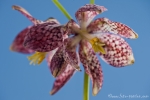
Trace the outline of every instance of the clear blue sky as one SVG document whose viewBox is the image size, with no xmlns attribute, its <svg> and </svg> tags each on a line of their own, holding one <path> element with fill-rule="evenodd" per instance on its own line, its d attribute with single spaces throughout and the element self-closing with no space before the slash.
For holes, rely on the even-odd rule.
<svg viewBox="0 0 150 100">
<path fill-rule="evenodd" d="M 83 88 L 83 72 L 77 72 L 72 78 L 58 93 L 53 96 L 49 95 L 49 91 L 51 90 L 54 80 L 49 70 L 45 60 L 40 66 L 33 66 L 29 65 L 29 61 L 27 59 L 27 55 L 25 55 L 9 51 L 9 47 L 17 34 L 23 29 L 28 26 L 32 24 L 29 20 L 19 13 L 11 8 L 12 5 L 19 5 L 23 7 L 29 11 L 32 15 L 38 19 L 43 20 L 47 19 L 49 17 L 55 17 L 63 24 L 67 22 L 67 18 L 62 14 L 50 0 L 1 0 L 0 3 L 0 45 L 1 43 L 0 50 L 0 64 L 1 62 L 0 71 L 0 100 L 82 100 Z M 109 94 L 116 95 L 120 95 L 120 94 L 128 96 L 129 95 L 149 95 L 149 98 L 145 99 L 138 99 L 141 100 L 150 100 L 150 51 L 150 4 L 150 0 L 96 0 L 96 4 L 104 6 L 109 10 L 97 17 L 106 17 L 114 21 L 121 22 L 129 26 L 135 30 L 139 34 L 139 38 L 135 40 L 131 40 L 127 39 L 127 41 L 133 49 L 134 55 L 136 60 L 134 65 L 122 68 L 115 68 L 105 63 L 100 59 L 103 71 L 104 77 L 104 81 L 102 89 L 96 97 L 92 97 L 91 86 L 90 89 L 90 100 L 112 100 L 108 96 Z M 59 0 L 68 11 L 75 20 L 74 14 L 78 8 L 89 2 L 89 0 Z"/>
</svg>

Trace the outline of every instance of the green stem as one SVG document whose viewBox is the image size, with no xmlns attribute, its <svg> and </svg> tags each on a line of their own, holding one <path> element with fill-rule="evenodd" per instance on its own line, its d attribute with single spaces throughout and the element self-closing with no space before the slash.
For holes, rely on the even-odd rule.
<svg viewBox="0 0 150 100">
<path fill-rule="evenodd" d="M 68 12 L 66 10 L 61 4 L 58 0 L 52 0 L 52 1 L 59 9 L 69 20 L 72 19 Z"/>
<path fill-rule="evenodd" d="M 94 4 L 95 0 L 90 0 L 90 4 Z"/>
<path fill-rule="evenodd" d="M 89 83 L 89 77 L 86 73 L 85 71 L 84 73 L 84 94 L 83 92 L 84 95 L 83 100 L 89 100 L 89 85 L 90 81 Z"/>
</svg>

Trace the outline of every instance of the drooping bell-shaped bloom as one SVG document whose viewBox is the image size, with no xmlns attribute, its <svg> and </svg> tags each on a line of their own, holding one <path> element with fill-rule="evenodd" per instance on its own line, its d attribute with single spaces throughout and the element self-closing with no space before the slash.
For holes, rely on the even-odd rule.
<svg viewBox="0 0 150 100">
<path fill-rule="evenodd" d="M 17 52 L 28 54 L 32 53 L 36 50 L 34 50 L 27 48 L 23 45 L 26 35 L 30 29 L 30 28 L 34 26 L 31 26 L 33 25 L 29 26 L 21 31 L 16 37 L 13 42 L 11 46 L 10 45 L 10 50 Z M 55 21 L 57 23 L 59 23 L 57 20 L 51 17 L 44 21 L 45 22 L 36 19 L 29 14 L 29 12 L 28 12 L 23 8 L 19 6 L 14 5 L 14 6 L 11 7 L 16 10 L 17 10 L 27 17 L 31 22 L 35 25 L 42 23 L 52 22 Z"/>
<path fill-rule="evenodd" d="M 67 46 L 67 47 L 70 47 L 65 49 L 68 49 L 73 47 L 77 47 L 78 44 L 79 46 L 79 54 L 80 60 L 83 65 L 86 72 L 90 77 L 92 81 L 93 93 L 94 96 L 98 93 L 102 86 L 103 79 L 103 75 L 100 63 L 97 57 L 96 53 L 98 53 L 104 61 L 111 65 L 115 67 L 122 67 L 130 65 L 134 63 L 134 58 L 131 47 L 129 45 L 122 37 L 133 39 L 137 38 L 139 36 L 129 27 L 121 23 L 112 21 L 107 18 L 99 18 L 93 21 L 94 17 L 99 14 L 107 10 L 105 7 L 93 4 L 85 4 L 87 5 L 81 7 L 76 13 L 75 15 L 79 25 L 73 20 L 69 21 L 66 26 L 72 34 L 71 40 Z M 66 66 L 66 70 L 61 74 L 60 74 L 56 77 L 56 81 L 54 83 L 51 93 L 52 94 L 56 93 L 60 88 L 64 86 L 64 82 L 65 83 L 69 80 L 73 73 L 67 73 L 65 72 L 69 70 Z M 48 61 L 51 62 L 50 58 Z M 71 69 L 70 68 L 70 72 L 73 70 Z"/>
<path fill-rule="evenodd" d="M 31 64 L 33 63 L 38 64 L 42 62 L 45 57 L 47 53 L 45 52 L 39 52 L 37 51 L 41 51 L 40 48 L 44 48 L 42 49 L 47 51 L 47 52 L 51 50 L 50 45 L 43 45 L 46 43 L 50 43 L 51 42 L 55 47 L 56 48 L 63 43 L 58 43 L 52 42 L 52 38 L 53 39 L 56 41 L 57 36 L 59 36 L 61 38 L 57 40 L 62 42 L 63 39 L 60 33 L 59 35 L 55 34 L 56 33 L 58 33 L 58 32 L 61 27 L 59 22 L 55 19 L 51 17 L 44 21 L 45 22 L 35 19 L 37 18 L 31 17 L 33 16 L 23 8 L 19 6 L 14 5 L 13 8 L 14 9 L 19 11 L 20 12 L 30 20 L 33 24 L 33 25 L 28 27 L 23 30 L 18 34 L 10 48 L 13 52 L 14 51 L 22 53 L 31 53 L 35 52 L 36 53 L 31 56 L 27 58 L 30 60 L 31 60 Z M 47 33 L 46 34 L 46 30 L 43 30 L 43 28 L 46 29 L 48 28 L 49 29 Z M 54 33 L 54 34 L 48 34 L 50 33 Z M 53 38 L 51 37 L 52 35 L 54 36 Z M 38 48 L 35 47 L 38 45 Z M 42 42 L 43 40 L 44 42 Z M 65 35 L 64 36 L 65 38 Z"/>
</svg>

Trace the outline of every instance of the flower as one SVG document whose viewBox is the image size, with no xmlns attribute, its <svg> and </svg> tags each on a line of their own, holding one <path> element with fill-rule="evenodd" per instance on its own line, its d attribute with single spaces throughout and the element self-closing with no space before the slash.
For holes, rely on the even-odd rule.
<svg viewBox="0 0 150 100">
<path fill-rule="evenodd" d="M 31 49 L 24 46 L 24 44 L 25 38 L 27 34 L 33 27 L 38 25 L 40 24 L 44 25 L 48 23 L 49 24 L 53 25 L 54 23 L 54 25 L 57 24 L 58 26 L 59 22 L 57 20 L 52 17 L 49 18 L 43 22 L 43 21 L 38 20 L 28 13 L 30 12 L 28 12 L 23 8 L 19 6 L 14 5 L 14 6 L 11 7 L 16 10 L 17 10 L 27 17 L 34 25 L 30 26 L 29 26 L 21 31 L 16 37 L 13 42 L 11 46 L 10 45 L 10 50 L 13 51 L 19 52 L 21 53 L 30 54 L 35 52 L 36 53 L 32 56 L 28 57 L 29 60 L 31 60 L 31 64 L 34 63 L 34 64 L 38 63 L 38 64 L 42 62 L 42 61 L 45 57 L 46 53 L 45 52 L 43 53 L 38 52 L 34 50 L 31 48 Z M 39 40 L 41 37 L 38 37 Z"/>
<path fill-rule="evenodd" d="M 26 33 L 31 29 L 29 28 L 33 27 L 33 25 L 31 26 L 29 26 L 24 29 L 20 32 L 19 33 L 14 40 L 11 46 L 10 45 L 10 50 L 13 51 L 27 54 L 34 53 L 34 50 L 27 48 L 24 47 L 23 42 L 24 44 L 24 39 L 26 35 Z M 16 10 L 17 10 L 27 17 L 31 22 L 35 25 L 39 23 L 45 23 L 55 21 L 57 23 L 59 22 L 55 19 L 51 17 L 44 21 L 45 22 L 36 19 L 29 14 L 25 9 L 19 6 L 14 5 L 14 6 L 11 7 Z"/>
<path fill-rule="evenodd" d="M 42 22 L 34 18 L 29 14 L 25 11 L 22 10 L 23 14 L 24 14 L 35 24 L 29 28 L 25 36 L 24 41 L 24 47 L 35 51 L 35 54 L 29 57 L 29 60 L 31 60 L 31 63 L 39 64 L 42 62 L 46 55 L 48 55 L 47 59 L 50 70 L 52 74 L 56 79 L 53 86 L 52 90 L 49 94 L 54 94 L 65 85 L 65 84 L 72 76 L 76 71 L 81 71 L 79 66 L 80 62 L 83 64 L 85 71 L 90 77 L 92 81 L 93 95 L 96 95 L 102 87 L 103 79 L 103 75 L 100 63 L 98 59 L 96 54 L 98 53 L 103 60 L 107 63 L 115 67 L 123 67 L 134 63 L 134 59 L 131 47 L 129 45 L 122 37 L 133 39 L 137 38 L 138 36 L 131 28 L 121 23 L 111 21 L 107 18 L 99 18 L 93 21 L 94 17 L 99 14 L 107 10 L 105 7 L 93 4 L 87 4 L 78 9 L 75 15 L 79 25 L 72 19 L 65 25 L 60 25 L 57 20 L 53 20 L 46 22 Z M 79 52 L 76 50 L 79 46 Z"/>
<path fill-rule="evenodd" d="M 69 21 L 66 26 L 69 30 L 71 35 L 73 35 L 70 39 L 69 43 L 63 51 L 67 50 L 70 48 L 77 48 L 77 45 L 79 45 L 79 56 L 80 60 L 83 65 L 86 72 L 90 77 L 92 81 L 93 93 L 94 96 L 98 93 L 102 86 L 103 79 L 103 75 L 100 63 L 97 57 L 96 53 L 98 53 L 103 60 L 107 63 L 115 67 L 121 67 L 133 64 L 134 63 L 134 59 L 131 47 L 129 45 L 122 37 L 133 39 L 137 38 L 138 36 L 132 29 L 125 25 L 121 23 L 115 22 L 112 21 L 107 18 L 99 18 L 93 21 L 94 17 L 99 14 L 107 10 L 105 7 L 93 4 L 87 4 L 78 9 L 75 15 L 79 25 L 73 20 Z M 69 62 L 65 70 L 63 67 L 64 71 L 56 77 L 56 81 L 55 81 L 52 89 L 51 94 L 55 94 L 60 88 L 64 86 L 64 85 L 71 77 L 75 71 L 76 67 L 75 69 L 71 64 L 71 67 Z M 51 57 L 47 60 L 50 62 L 49 65 L 51 70 L 55 69 L 59 61 L 54 58 L 56 57 Z M 64 53 L 62 53 L 63 56 L 67 55 Z M 57 51 L 54 56 L 58 54 Z M 74 55 L 76 51 L 77 50 L 74 50 Z M 56 66 L 51 66 L 54 64 Z M 68 59 L 71 60 L 75 60 L 73 59 Z M 59 49 L 57 50 L 61 50 L 63 49 Z M 72 57 L 71 54 L 70 57 Z M 54 61 L 52 60 L 55 59 Z"/>
</svg>

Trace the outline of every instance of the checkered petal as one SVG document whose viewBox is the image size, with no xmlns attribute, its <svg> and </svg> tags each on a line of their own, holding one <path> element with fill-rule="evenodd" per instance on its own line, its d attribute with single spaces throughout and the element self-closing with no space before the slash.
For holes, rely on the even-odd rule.
<svg viewBox="0 0 150 100">
<path fill-rule="evenodd" d="M 106 54 L 102 54 L 100 53 L 101 58 L 106 62 L 111 65 L 115 67 L 121 67 L 133 64 L 134 62 L 134 58 L 131 47 L 129 45 L 124 39 L 119 36 L 118 36 L 114 34 L 106 33 L 104 33 L 98 36 L 100 37 L 97 38 L 101 39 L 102 42 L 106 44 L 106 46 L 104 48 L 106 52 Z"/>
<path fill-rule="evenodd" d="M 95 53 L 92 48 L 92 47 L 88 42 L 84 41 L 83 40 L 80 44 L 79 53 L 80 59 L 83 65 L 86 72 L 90 77 L 92 81 L 93 93 L 93 95 L 97 95 L 97 94 L 101 88 L 102 86 L 103 80 L 103 76 L 101 66 L 97 57 Z"/>
<path fill-rule="evenodd" d="M 76 50 L 77 45 L 76 47 L 76 45 L 72 47 L 70 47 L 70 46 L 72 42 L 73 38 L 67 38 L 69 39 L 65 39 L 64 43 L 65 49 L 64 58 L 67 63 L 68 61 L 68 65 L 69 64 L 76 69 L 76 70 L 81 71 L 79 66 L 80 62 L 79 55 L 77 51 Z"/>
<path fill-rule="evenodd" d="M 58 77 L 61 73 L 63 73 L 66 68 L 68 64 L 65 60 L 64 57 L 64 49 L 62 47 L 58 48 L 58 50 L 56 52 L 56 54 L 54 50 L 55 55 L 54 53 L 54 55 L 51 60 L 50 63 L 50 68 L 51 72 L 54 77 Z"/>
<path fill-rule="evenodd" d="M 87 5 L 80 7 L 82 8 L 79 8 L 75 14 L 75 16 L 79 23 L 81 27 L 82 28 L 86 28 L 88 26 L 95 16 L 107 10 L 105 7 L 93 4 L 85 4 Z"/>
<path fill-rule="evenodd" d="M 72 18 L 71 21 L 70 19 L 66 25 L 66 29 L 67 28 L 69 34 L 67 35 L 76 35 L 76 33 L 72 28 L 73 25 L 74 29 L 79 29 L 80 27 Z"/>
<path fill-rule="evenodd" d="M 36 19 L 33 17 L 32 16 L 30 13 L 23 8 L 19 6 L 15 5 L 13 5 L 12 8 L 19 11 L 20 12 L 29 19 L 32 23 L 36 25 L 37 24 L 41 23 L 43 21 L 40 21 Z"/>
<path fill-rule="evenodd" d="M 24 44 L 25 47 L 36 51 L 39 52 L 46 52 L 56 49 L 56 48 L 61 46 L 63 43 L 63 33 L 62 26 L 59 25 L 55 23 L 41 23 L 43 24 L 39 24 L 32 26 L 26 35 L 25 39 Z"/>
<path fill-rule="evenodd" d="M 59 91 L 68 81 L 73 75 L 75 72 L 75 70 L 72 66 L 68 65 L 67 66 L 64 72 L 57 77 L 53 85 L 53 87 L 50 93 L 52 95 Z"/>
<path fill-rule="evenodd" d="M 106 18 L 99 18 L 97 19 L 90 23 L 90 24 L 87 29 L 89 29 L 87 30 L 91 33 L 93 33 L 108 32 L 120 35 L 120 36 L 132 39 L 134 39 L 138 38 L 138 34 L 134 32 L 131 28 L 124 24 L 118 22 L 114 22 Z"/>
<path fill-rule="evenodd" d="M 23 45 L 24 39 L 26 34 L 30 28 L 30 26 L 26 28 L 19 33 L 14 40 L 10 48 L 12 51 L 18 52 L 22 53 L 29 54 L 34 52 L 35 51 L 24 47 Z"/>
</svg>

